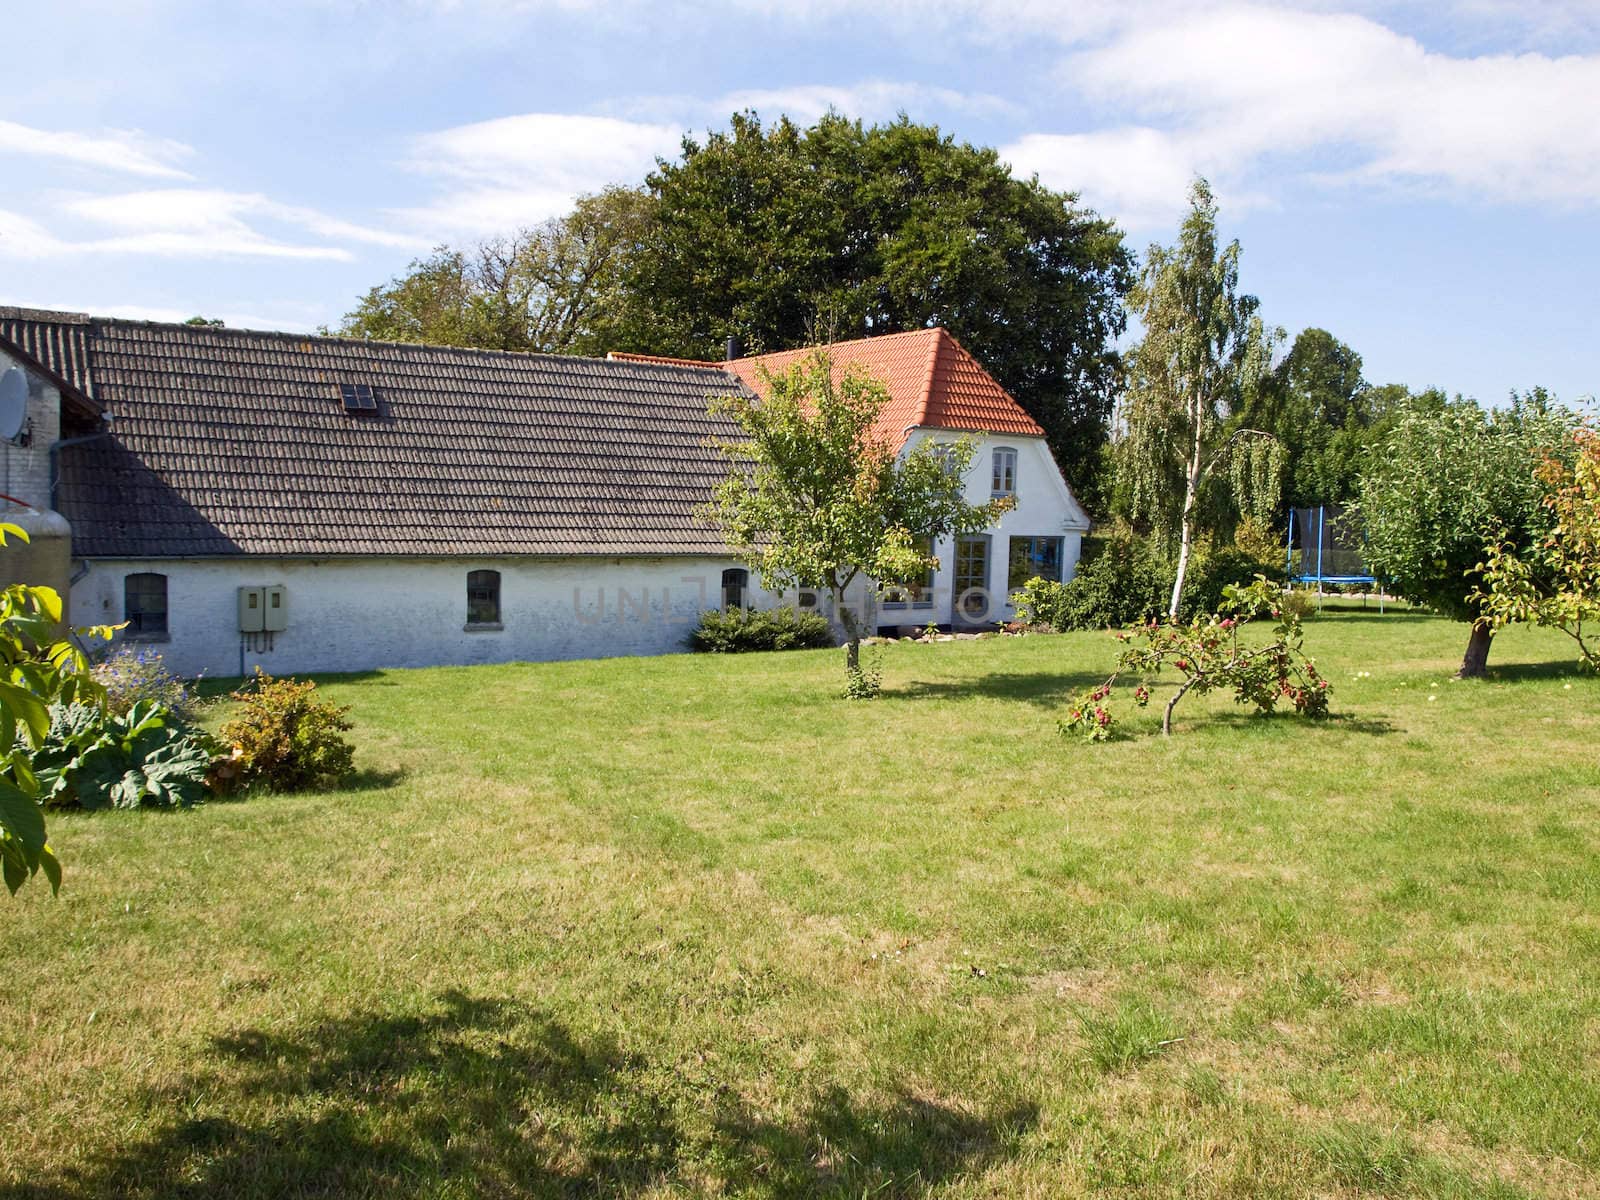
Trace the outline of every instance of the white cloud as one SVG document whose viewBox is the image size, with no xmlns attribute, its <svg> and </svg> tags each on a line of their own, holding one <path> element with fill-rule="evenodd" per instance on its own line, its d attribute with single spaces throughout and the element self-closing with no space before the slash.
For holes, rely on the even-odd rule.
<svg viewBox="0 0 1600 1200">
<path fill-rule="evenodd" d="M 63 160 L 85 166 L 152 177 L 187 179 L 189 175 L 174 164 L 193 155 L 192 147 L 173 140 L 153 138 L 136 131 L 108 131 L 98 134 L 43 130 L 0 119 L 0 152 Z"/>
<path fill-rule="evenodd" d="M 750 107 L 770 117 L 782 112 L 808 124 L 833 107 L 848 115 L 887 119 L 900 109 L 931 106 L 976 113 L 1012 112 L 1014 107 L 998 97 L 912 83 L 871 81 L 850 85 L 806 85 L 730 92 L 708 101 L 686 96 L 646 96 L 612 102 L 613 115 L 531 113 L 502 117 L 425 134 L 414 139 L 406 166 L 441 181 L 445 191 L 428 204 L 392 211 L 398 220 L 432 240 L 500 234 L 566 213 L 577 196 L 615 184 L 638 184 L 660 158 L 676 158 L 683 136 L 703 124 L 722 125 L 732 112 Z"/>
<path fill-rule="evenodd" d="M 125 254 L 170 257 L 271 258 L 348 261 L 354 257 L 346 244 L 307 244 L 299 235 L 396 247 L 420 248 L 423 244 L 413 238 L 351 224 L 310 209 L 282 204 L 261 195 L 208 189 L 176 188 L 70 198 L 58 206 L 58 214 L 93 230 L 76 236 L 63 236 L 21 213 L 0 212 L 0 255 L 15 258 L 49 258 L 88 254 Z M 283 232 L 263 232 L 260 224 Z"/>
<path fill-rule="evenodd" d="M 1052 186 L 1082 188 L 1086 200 L 1135 224 L 1159 223 L 1182 206 L 1181 186 L 1166 207 L 1159 197 L 1176 179 L 1200 170 L 1239 190 L 1280 184 L 1285 178 L 1436 190 L 1463 199 L 1600 205 L 1600 122 L 1595 121 L 1595 97 L 1600 96 L 1600 55 L 1555 57 L 1533 53 L 1460 57 L 1438 53 L 1365 17 L 1236 5 L 1126 29 L 1105 44 L 1071 54 L 1061 70 L 1062 81 L 1099 109 L 1122 118 L 1110 128 L 1084 133 L 1030 134 L 1002 151 L 1020 172 L 1036 171 Z"/>
<path fill-rule="evenodd" d="M 447 192 L 425 206 L 398 210 L 395 215 L 432 241 L 456 235 L 504 233 L 566 212 L 577 194 L 596 191 L 612 183 L 637 183 L 659 157 L 675 155 L 684 129 L 680 125 L 626 120 L 614 117 L 550 113 L 531 113 L 498 118 L 422 135 L 415 139 L 407 166 L 445 182 Z"/>
<path fill-rule="evenodd" d="M 326 238 L 403 248 L 419 248 L 423 243 L 406 235 L 375 229 L 334 218 L 310 208 L 284 204 L 257 193 L 239 193 L 213 189 L 161 189 L 149 191 L 79 198 L 64 205 L 66 211 L 108 227 L 121 229 L 134 236 L 160 233 L 237 238 L 242 241 L 263 236 L 248 223 L 247 218 L 273 222 Z"/>
<path fill-rule="evenodd" d="M 1147 127 L 1128 127 L 1073 134 L 1029 134 L 1002 148 L 1001 156 L 1021 178 L 1037 174 L 1046 185 L 1080 191 L 1083 201 L 1132 230 L 1167 227 L 1182 211 L 1190 182 L 1196 173 L 1214 172 L 1201 147 L 1178 135 Z"/>
</svg>

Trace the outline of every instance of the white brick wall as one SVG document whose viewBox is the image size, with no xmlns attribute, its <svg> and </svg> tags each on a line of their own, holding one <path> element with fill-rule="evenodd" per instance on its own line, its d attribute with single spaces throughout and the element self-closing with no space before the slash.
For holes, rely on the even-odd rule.
<svg viewBox="0 0 1600 1200">
<path fill-rule="evenodd" d="M 41 510 L 50 508 L 49 481 L 49 449 L 60 437 L 60 399 L 58 389 L 24 366 L 29 383 L 26 429 L 30 429 L 29 446 L 19 446 L 9 441 L 0 442 L 0 491 Z M 0 350 L 0 372 L 22 364 Z"/>
<path fill-rule="evenodd" d="M 283 584 L 289 609 L 286 631 L 272 635 L 273 649 L 265 650 L 259 634 L 245 650 L 244 669 L 280 674 L 666 653 L 679 650 L 702 609 L 720 606 L 721 572 L 737 563 L 708 559 L 341 559 L 313 560 L 259 558 L 246 560 L 95 560 L 72 594 L 74 620 L 82 624 L 122 621 L 125 576 L 153 570 L 167 575 L 169 642 L 156 645 L 172 669 L 186 675 L 232 676 L 241 673 L 236 590 L 241 586 Z M 466 631 L 467 572 L 479 569 L 500 570 L 502 630 Z M 752 579 L 746 602 L 767 608 L 778 602 Z"/>
</svg>

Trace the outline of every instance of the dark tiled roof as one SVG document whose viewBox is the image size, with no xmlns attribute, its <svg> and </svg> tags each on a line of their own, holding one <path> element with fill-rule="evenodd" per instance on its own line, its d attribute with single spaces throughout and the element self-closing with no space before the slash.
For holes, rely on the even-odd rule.
<svg viewBox="0 0 1600 1200">
<path fill-rule="evenodd" d="M 734 436 L 731 424 L 706 412 L 707 397 L 740 386 L 721 370 L 382 343 L 92 318 L 82 326 L 83 352 L 74 362 L 112 419 L 110 437 L 63 448 L 58 506 L 74 527 L 74 552 L 88 557 L 252 555 L 592 555 L 725 553 L 719 535 L 696 515 L 727 468 L 707 438 Z M 340 401 L 340 383 L 370 383 L 380 402 L 376 416 L 347 416 Z"/>
<path fill-rule="evenodd" d="M 100 409 L 95 401 L 87 344 L 90 318 L 86 315 L 0 306 L 0 341 L 8 343 L 36 365 L 47 371 L 68 394 L 69 403 L 75 403 L 83 416 L 98 417 Z"/>
</svg>

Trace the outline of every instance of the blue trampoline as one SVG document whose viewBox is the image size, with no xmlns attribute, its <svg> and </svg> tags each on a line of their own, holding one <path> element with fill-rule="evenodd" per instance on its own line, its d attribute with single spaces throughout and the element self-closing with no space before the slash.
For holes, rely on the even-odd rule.
<svg viewBox="0 0 1600 1200">
<path fill-rule="evenodd" d="M 1290 509 L 1286 553 L 1286 567 L 1289 581 L 1309 587 L 1315 584 L 1319 599 L 1328 585 L 1376 585 L 1381 612 L 1385 597 L 1380 582 L 1365 564 L 1362 533 L 1340 504 Z"/>
</svg>

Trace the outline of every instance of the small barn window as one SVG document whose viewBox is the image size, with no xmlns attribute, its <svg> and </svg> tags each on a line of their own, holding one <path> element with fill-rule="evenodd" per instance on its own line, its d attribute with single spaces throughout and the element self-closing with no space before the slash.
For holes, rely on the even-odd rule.
<svg viewBox="0 0 1600 1200">
<path fill-rule="evenodd" d="M 1003 447 L 993 450 L 993 471 L 992 492 L 993 496 L 1010 496 L 1016 491 L 1017 450 Z"/>
<path fill-rule="evenodd" d="M 158 639 L 168 635 L 168 577 L 159 573 L 136 573 L 125 576 L 125 594 L 124 617 L 127 623 L 126 636 L 131 638 Z"/>
<path fill-rule="evenodd" d="M 497 627 L 501 624 L 500 591 L 500 572 L 493 570 L 478 570 L 467 573 L 467 626 L 472 627 L 482 626 Z"/>
<path fill-rule="evenodd" d="M 745 569 L 731 568 L 723 571 L 721 576 L 722 608 L 726 611 L 745 607 L 745 593 L 748 586 L 748 573 Z"/>
</svg>

